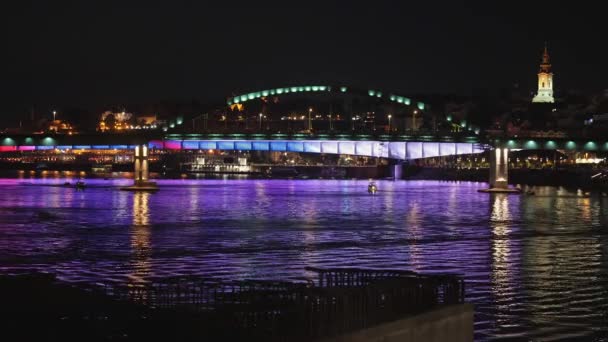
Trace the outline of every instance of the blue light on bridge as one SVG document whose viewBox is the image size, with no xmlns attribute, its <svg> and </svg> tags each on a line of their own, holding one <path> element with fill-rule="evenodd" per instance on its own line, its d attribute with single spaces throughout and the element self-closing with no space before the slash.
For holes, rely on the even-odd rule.
<svg viewBox="0 0 608 342">
<path fill-rule="evenodd" d="M 304 144 L 301 142 L 288 142 L 287 145 L 287 151 L 292 152 L 304 152 Z"/>
<path fill-rule="evenodd" d="M 162 141 L 158 140 L 153 140 L 148 143 L 148 148 L 153 149 L 160 149 L 164 148 L 164 145 Z"/>
<path fill-rule="evenodd" d="M 73 146 L 71 145 L 60 145 L 55 147 L 58 149 L 61 150 L 68 150 L 73 148 Z"/>
<path fill-rule="evenodd" d="M 92 149 L 99 149 L 101 150 L 110 149 L 110 146 L 108 145 L 92 145 Z"/>
<path fill-rule="evenodd" d="M 268 151 L 269 149 L 269 143 L 267 142 L 254 141 L 253 140 L 252 145 L 253 150 L 258 151 Z"/>
<path fill-rule="evenodd" d="M 282 142 L 272 141 L 274 142 L 270 142 L 270 150 L 275 151 L 286 151 L 287 149 L 287 147 L 286 142 Z"/>
<path fill-rule="evenodd" d="M 321 153 L 321 147 L 320 142 L 307 141 L 305 142 L 304 143 L 304 152 L 315 153 Z"/>
<path fill-rule="evenodd" d="M 76 149 L 91 149 L 91 145 L 74 145 L 73 148 Z"/>
<path fill-rule="evenodd" d="M 205 149 L 210 150 L 217 149 L 217 143 L 212 141 L 203 141 L 199 143 L 200 149 Z"/>
<path fill-rule="evenodd" d="M 221 141 L 216 145 L 218 146 L 217 148 L 221 150 L 234 150 L 234 146 L 235 146 L 233 141 Z"/>
<path fill-rule="evenodd" d="M 183 149 L 199 149 L 199 142 L 197 141 L 190 141 L 184 140 L 182 145 L 183 147 Z"/>
<path fill-rule="evenodd" d="M 235 143 L 235 148 L 238 150 L 250 150 L 252 149 L 252 145 L 251 142 L 245 141 L 238 141 L 236 142 Z"/>
<path fill-rule="evenodd" d="M 110 145 L 110 148 L 113 149 L 129 149 L 129 146 L 127 145 Z"/>
<path fill-rule="evenodd" d="M 54 149 L 54 146 L 40 145 L 36 147 L 36 150 L 50 150 Z"/>
</svg>

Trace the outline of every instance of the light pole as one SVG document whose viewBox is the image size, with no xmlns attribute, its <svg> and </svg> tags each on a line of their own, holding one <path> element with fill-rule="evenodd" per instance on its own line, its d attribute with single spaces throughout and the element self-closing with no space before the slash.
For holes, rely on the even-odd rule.
<svg viewBox="0 0 608 342">
<path fill-rule="evenodd" d="M 259 113 L 259 129 L 261 132 L 262 128 L 262 120 L 263 114 L 261 113 Z"/>
<path fill-rule="evenodd" d="M 313 107 L 310 107 L 308 113 L 308 130 L 312 132 L 312 128 L 311 115 L 313 109 L 311 108 Z"/>
<path fill-rule="evenodd" d="M 415 131 L 417 130 L 416 125 L 416 114 L 418 114 L 418 111 L 416 110 L 414 110 L 413 115 L 412 125 L 412 129 Z"/>
<path fill-rule="evenodd" d="M 388 114 L 388 130 L 390 134 L 391 131 L 391 121 L 392 115 L 390 114 Z"/>
<path fill-rule="evenodd" d="M 333 130 L 332 123 L 332 114 L 329 114 L 329 125 L 330 131 Z"/>
<path fill-rule="evenodd" d="M 56 119 L 56 111 L 54 111 L 52 112 L 53 116 L 53 121 L 57 120 Z"/>
<path fill-rule="evenodd" d="M 356 118 L 354 117 L 352 117 L 352 129 L 354 132 L 355 128 L 355 122 Z"/>
</svg>

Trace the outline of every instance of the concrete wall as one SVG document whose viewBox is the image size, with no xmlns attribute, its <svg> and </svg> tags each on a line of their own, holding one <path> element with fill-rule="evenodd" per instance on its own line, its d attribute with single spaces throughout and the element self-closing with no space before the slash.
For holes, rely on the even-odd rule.
<svg viewBox="0 0 608 342">
<path fill-rule="evenodd" d="M 431 342 L 448 341 L 452 342 L 467 341 L 473 341 L 473 316 L 474 310 L 472 304 L 464 304 L 450 306 L 438 309 L 415 316 L 406 318 L 392 322 L 382 324 L 363 330 L 343 335 L 334 338 L 322 340 L 324 342 L 364 342 L 411 342 L 418 341 Z"/>
</svg>

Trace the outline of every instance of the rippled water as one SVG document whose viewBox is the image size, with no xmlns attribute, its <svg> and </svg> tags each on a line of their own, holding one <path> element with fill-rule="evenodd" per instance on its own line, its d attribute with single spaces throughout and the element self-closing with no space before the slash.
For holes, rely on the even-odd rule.
<svg viewBox="0 0 608 342">
<path fill-rule="evenodd" d="M 121 192 L 115 186 L 131 182 L 127 180 L 88 180 L 85 192 L 60 186 L 65 180 L 1 179 L 0 187 L 0 272 L 18 268 L 36 268 L 55 272 L 64 280 L 118 279 L 127 282 L 143 282 L 155 277 L 183 274 L 197 274 L 228 279 L 300 279 L 307 276 L 304 266 L 333 267 L 346 266 L 413 270 L 421 272 L 452 272 L 462 274 L 466 280 L 468 300 L 476 304 L 476 340 L 487 340 L 496 338 L 534 340 L 569 339 L 597 340 L 608 337 L 608 199 L 550 187 L 536 188 L 536 196 L 492 195 L 477 192 L 486 183 L 421 181 L 378 182 L 380 192 L 375 196 L 368 195 L 366 181 L 302 180 L 160 180 L 161 191 L 155 194 Z"/>
</svg>

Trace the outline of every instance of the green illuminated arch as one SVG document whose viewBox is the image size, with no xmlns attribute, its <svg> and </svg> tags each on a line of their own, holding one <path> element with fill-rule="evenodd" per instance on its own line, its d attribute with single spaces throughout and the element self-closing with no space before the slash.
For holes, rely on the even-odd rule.
<svg viewBox="0 0 608 342">
<path fill-rule="evenodd" d="M 289 87 L 268 89 L 234 96 L 227 99 L 227 104 L 231 105 L 248 101 L 268 96 L 279 95 L 290 93 L 313 92 L 331 92 L 333 87 L 326 85 L 306 85 L 304 86 L 293 86 Z M 389 101 L 401 104 L 408 105 L 408 106 L 412 104 L 412 100 L 409 98 L 401 96 L 392 93 L 387 97 Z M 383 92 L 375 89 L 367 89 L 367 95 L 371 97 L 381 98 L 385 98 Z M 354 91 L 345 86 L 336 87 L 336 92 L 345 93 L 354 92 Z M 422 102 L 415 102 L 416 107 L 420 110 L 424 110 L 429 106 Z"/>
</svg>

